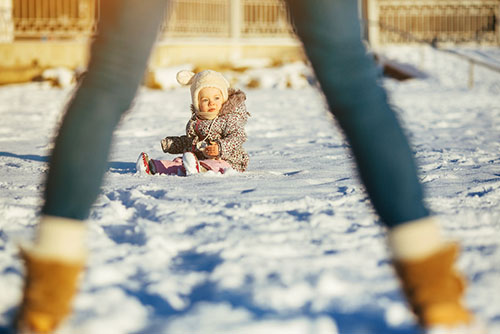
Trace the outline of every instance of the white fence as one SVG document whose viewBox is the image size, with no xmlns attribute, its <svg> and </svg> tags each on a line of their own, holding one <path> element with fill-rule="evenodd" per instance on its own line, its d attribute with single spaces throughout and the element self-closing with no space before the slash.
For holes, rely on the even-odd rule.
<svg viewBox="0 0 500 334">
<path fill-rule="evenodd" d="M 98 4 L 96 0 L 12 0 L 12 16 L 14 28 L 14 37 L 17 39 L 74 38 L 80 36 L 88 36 L 94 33 L 98 16 Z"/>
<path fill-rule="evenodd" d="M 458 43 L 500 44 L 500 0 L 359 0 L 364 8 L 363 12 L 368 23 L 369 40 L 373 44 L 410 43 L 420 41 L 432 41 Z M 283 0 L 170 0 L 161 37 L 164 40 L 211 38 L 236 40 L 255 39 L 293 39 L 294 35 L 289 19 L 289 15 Z M 96 32 L 96 23 L 99 17 L 99 0 L 0 0 L 0 39 L 7 40 L 11 33 L 15 39 L 39 39 L 88 37 Z"/>
<path fill-rule="evenodd" d="M 368 6 L 368 12 L 370 41 L 375 44 L 394 44 L 418 42 L 424 41 L 428 42 L 463 43 L 500 44 L 500 28 L 499 24 L 500 14 L 500 0 L 371 0 Z"/>
<path fill-rule="evenodd" d="M 293 35 L 293 30 L 290 23 L 290 17 L 286 6 L 280 1 L 256 0 L 247 0 L 243 2 L 242 11 L 244 14 L 242 25 L 242 35 L 249 37 L 254 36 L 259 37 L 263 35 L 282 37 L 289 37 Z"/>
<path fill-rule="evenodd" d="M 170 0 L 165 16 L 166 20 L 162 30 L 161 39 L 229 38 L 293 38 L 293 32 L 289 22 L 288 12 L 282 0 Z M 10 8 L 3 6 L 4 10 L 11 10 L 11 17 L 4 19 L 0 18 L 2 22 L 10 21 L 15 39 L 53 39 L 87 37 L 95 33 L 99 16 L 99 2 L 104 0 L 0 0 L 4 2 L 9 2 Z"/>
<path fill-rule="evenodd" d="M 230 30 L 229 19 L 230 13 L 228 5 L 230 1 L 226 0 L 174 0 L 169 2 L 166 15 L 167 19 L 163 31 L 163 37 L 177 38 L 196 37 L 200 36 L 225 38 L 230 36 Z"/>
<path fill-rule="evenodd" d="M 289 38 L 293 36 L 293 31 L 289 22 L 289 16 L 285 4 L 280 0 L 171 0 L 166 15 L 168 19 L 163 32 L 163 38 L 197 38 L 201 37 L 224 38 Z"/>
</svg>

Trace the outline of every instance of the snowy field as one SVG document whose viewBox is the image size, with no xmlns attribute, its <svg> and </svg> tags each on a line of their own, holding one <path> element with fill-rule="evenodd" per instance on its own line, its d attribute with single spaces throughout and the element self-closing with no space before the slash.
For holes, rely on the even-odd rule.
<svg viewBox="0 0 500 334">
<path fill-rule="evenodd" d="M 81 291 L 76 300 L 74 314 L 59 333 L 152 333 L 345 334 L 356 333 L 418 334 L 412 315 L 407 311 L 393 271 L 380 224 L 358 179 L 348 146 L 326 110 L 321 94 L 313 87 L 294 89 L 271 88 L 246 90 L 249 118 L 247 149 L 251 158 L 248 173 L 223 175 L 206 174 L 189 177 L 137 175 L 134 162 L 142 150 L 154 158 L 175 157 L 163 155 L 159 142 L 166 135 L 181 135 L 189 116 L 189 94 L 186 88 L 166 91 L 143 89 L 116 132 L 109 170 L 88 224 L 90 256 Z M 462 243 L 463 251 L 458 263 L 471 283 L 466 296 L 469 306 L 489 324 L 489 334 L 500 333 L 500 106 L 500 73 L 474 68 L 474 87 L 468 88 L 469 64 L 453 56 L 428 49 L 399 48 L 386 50 L 388 57 L 418 67 L 427 77 L 403 82 L 383 80 L 414 148 L 430 208 L 440 216 L 445 235 Z M 0 87 L 0 333 L 6 333 L 21 296 L 23 270 L 18 255 L 17 243 L 32 237 L 38 219 L 47 161 L 60 112 L 72 90 L 52 88 L 45 82 Z M 499 50 L 466 50 L 479 57 L 500 60 Z"/>
</svg>

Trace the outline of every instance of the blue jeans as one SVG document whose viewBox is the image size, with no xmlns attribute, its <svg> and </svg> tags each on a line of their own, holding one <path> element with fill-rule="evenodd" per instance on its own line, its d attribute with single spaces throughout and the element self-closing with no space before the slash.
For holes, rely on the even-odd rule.
<svg viewBox="0 0 500 334">
<path fill-rule="evenodd" d="M 356 0 L 287 0 L 298 35 L 302 41 L 332 112 L 343 130 L 354 154 L 361 179 L 382 222 L 389 227 L 428 216 L 429 212 L 423 203 L 422 189 L 417 177 L 416 168 L 408 142 L 393 111 L 388 103 L 385 91 L 377 82 L 378 72 L 372 57 L 368 56 L 360 38 L 361 34 Z"/>
<path fill-rule="evenodd" d="M 393 111 L 388 104 L 385 92 L 377 83 L 377 69 L 361 43 L 356 0 L 287 0 L 298 32 L 332 111 L 346 135 L 356 159 L 361 178 L 377 212 L 388 227 L 427 216 L 428 211 L 423 204 L 421 187 L 418 181 L 411 150 Z M 107 0 L 101 2 L 101 24 L 98 36 L 92 47 L 88 73 L 69 105 L 57 138 L 51 160 L 45 195 L 44 214 L 83 220 L 87 218 L 92 204 L 98 195 L 103 176 L 105 172 L 113 131 L 123 114 L 129 107 L 141 81 L 167 2 L 163 0 Z"/>
<path fill-rule="evenodd" d="M 98 196 L 102 179 L 107 167 L 107 163 L 113 132 L 123 113 L 128 110 L 142 80 L 153 45 L 168 1 L 164 0 L 101 0 L 99 33 L 91 48 L 91 57 L 87 72 L 79 88 L 69 104 L 57 137 L 50 161 L 49 175 L 46 182 L 45 203 L 42 209 L 43 214 L 83 220 L 87 218 L 92 204 Z"/>
</svg>

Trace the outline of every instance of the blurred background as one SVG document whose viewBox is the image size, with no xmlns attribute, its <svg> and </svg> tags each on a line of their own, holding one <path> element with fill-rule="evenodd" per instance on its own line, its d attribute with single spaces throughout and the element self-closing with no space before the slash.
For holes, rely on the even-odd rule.
<svg viewBox="0 0 500 334">
<path fill-rule="evenodd" d="M 165 85 L 160 78 L 159 69 L 175 67 L 190 67 L 194 70 L 208 68 L 242 71 L 250 67 L 271 67 L 305 60 L 300 44 L 293 32 L 286 6 L 282 0 L 170 0 L 157 45 L 151 57 L 145 83 L 152 87 Z M 75 73 L 84 71 L 88 58 L 89 43 L 97 31 L 97 23 L 99 19 L 99 2 L 104 0 L 0 0 L 0 84 L 27 82 L 39 77 L 48 69 L 60 68 Z M 363 37 L 373 50 L 389 45 L 415 44 L 481 46 L 500 46 L 500 0 L 359 0 Z M 201 46 L 205 52 L 199 52 Z"/>
</svg>

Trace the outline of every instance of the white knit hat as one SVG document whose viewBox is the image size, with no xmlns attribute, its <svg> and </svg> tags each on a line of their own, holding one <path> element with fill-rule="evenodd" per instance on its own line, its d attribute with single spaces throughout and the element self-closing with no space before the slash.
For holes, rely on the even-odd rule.
<svg viewBox="0 0 500 334">
<path fill-rule="evenodd" d="M 192 102 L 196 110 L 199 111 L 199 106 L 198 95 L 201 89 L 208 87 L 217 88 L 222 92 L 224 103 L 228 98 L 228 89 L 230 85 L 228 81 L 224 77 L 221 73 L 211 70 L 205 70 L 196 74 L 194 72 L 183 70 L 178 72 L 176 77 L 178 82 L 182 85 L 191 85 L 190 89 L 191 91 Z"/>
</svg>

